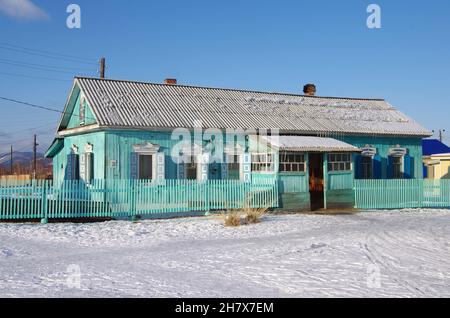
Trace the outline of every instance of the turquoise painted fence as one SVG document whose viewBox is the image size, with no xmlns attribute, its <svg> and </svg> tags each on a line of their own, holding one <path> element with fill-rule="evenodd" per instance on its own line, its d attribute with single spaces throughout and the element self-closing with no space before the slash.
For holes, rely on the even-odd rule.
<svg viewBox="0 0 450 318">
<path fill-rule="evenodd" d="M 363 209 L 388 209 L 411 208 L 450 208 L 450 180 L 433 180 L 411 179 L 403 180 L 355 180 L 354 183 L 356 208 Z"/>
<path fill-rule="evenodd" d="M 230 209 L 239 209 L 247 206 L 254 207 L 278 207 L 278 183 L 276 178 L 259 178 L 249 183 L 227 180 L 213 180 L 202 182 L 186 180 L 166 180 L 154 182 L 139 180 L 94 180 L 90 186 L 80 181 L 65 181 L 62 185 L 54 186 L 51 181 L 15 182 L 4 183 L 0 185 L 0 220 L 87 218 L 104 218 L 125 217 L 208 211 Z"/>
</svg>

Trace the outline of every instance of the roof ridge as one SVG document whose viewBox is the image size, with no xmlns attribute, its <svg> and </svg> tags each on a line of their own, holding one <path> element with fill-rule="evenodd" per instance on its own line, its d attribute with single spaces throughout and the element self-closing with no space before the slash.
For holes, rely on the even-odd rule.
<svg viewBox="0 0 450 318">
<path fill-rule="evenodd" d="M 374 98 L 364 98 L 346 97 L 324 96 L 310 96 L 301 94 L 297 94 L 284 92 L 275 92 L 252 90 L 238 89 L 232 88 L 214 87 L 200 86 L 196 85 L 176 84 L 177 85 L 160 83 L 139 81 L 131 80 L 113 79 L 93 77 L 81 76 L 75 76 L 74 79 L 82 79 L 104 81 L 120 82 L 142 84 L 163 86 L 174 87 L 182 87 L 204 89 L 212 89 L 228 91 L 233 91 L 251 93 L 268 94 L 289 96 L 296 97 L 303 97 L 315 99 L 321 99 L 319 98 L 328 99 L 344 100 L 365 101 L 373 101 L 386 102 L 386 99 Z"/>
</svg>

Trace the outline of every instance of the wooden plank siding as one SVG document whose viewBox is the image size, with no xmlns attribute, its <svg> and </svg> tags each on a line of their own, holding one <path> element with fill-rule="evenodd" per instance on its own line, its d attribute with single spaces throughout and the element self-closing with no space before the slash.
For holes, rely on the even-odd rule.
<svg viewBox="0 0 450 318">
<path fill-rule="evenodd" d="M 390 147 L 391 148 L 398 146 L 408 149 L 407 159 L 405 162 L 405 179 L 423 179 L 422 150 L 422 138 L 406 137 L 400 137 L 358 136 L 345 136 L 343 137 L 336 137 L 336 138 L 353 145 L 362 148 L 369 145 L 377 149 L 377 155 L 375 158 L 375 164 L 374 179 L 386 179 L 390 178 L 389 169 L 390 169 L 388 160 Z M 353 156 L 355 168 L 355 179 L 360 177 L 358 161 L 357 159 L 358 155 L 356 154 Z"/>
</svg>

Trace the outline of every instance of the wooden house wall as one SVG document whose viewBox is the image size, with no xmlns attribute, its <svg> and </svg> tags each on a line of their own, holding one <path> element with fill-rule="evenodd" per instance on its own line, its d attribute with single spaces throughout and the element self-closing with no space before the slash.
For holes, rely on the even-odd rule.
<svg viewBox="0 0 450 318">
<path fill-rule="evenodd" d="M 416 138 L 388 137 L 346 136 L 348 137 L 337 138 L 339 139 L 360 148 L 364 147 L 368 145 L 377 149 L 377 154 L 374 159 L 375 160 L 374 169 L 374 178 L 379 179 L 391 179 L 389 161 L 389 151 L 391 148 L 399 146 L 407 149 L 409 153 L 405 156 L 404 167 L 405 178 L 410 179 L 418 178 L 419 179 L 423 178 L 422 159 L 422 138 Z M 359 178 L 361 174 L 359 168 L 359 155 L 354 155 L 355 171 L 355 177 Z"/>
<path fill-rule="evenodd" d="M 178 167 L 176 163 L 171 160 L 171 149 L 180 141 L 171 139 L 171 132 L 164 132 L 117 130 L 108 130 L 103 132 L 98 132 L 66 137 L 64 141 L 64 149 L 54 157 L 54 180 L 59 183 L 66 178 L 67 158 L 73 144 L 79 148 L 79 154 L 83 154 L 85 145 L 89 143 L 93 145 L 94 153 L 94 179 L 131 179 L 131 157 L 134 150 L 132 146 L 149 142 L 161 146 L 160 151 L 165 153 L 165 179 L 177 179 Z M 361 148 L 367 145 L 377 148 L 378 153 L 375 159 L 376 178 L 389 178 L 389 149 L 398 145 L 407 149 L 408 153 L 405 159 L 405 178 L 422 178 L 422 144 L 420 138 L 361 137 L 348 136 L 339 139 Z M 306 210 L 310 208 L 308 163 L 305 172 L 299 173 L 278 173 L 278 162 L 275 162 L 276 170 L 270 175 L 279 177 L 280 208 L 287 210 Z M 355 153 L 353 157 L 352 172 L 327 172 L 326 159 L 324 175 L 326 186 L 326 195 L 327 208 L 349 208 L 354 206 L 353 179 L 359 175 L 359 155 Z M 253 172 L 251 178 L 267 177 L 268 174 Z M 250 144 L 250 150 L 254 150 Z"/>
<path fill-rule="evenodd" d="M 131 179 L 131 156 L 134 150 L 133 145 L 141 144 L 149 142 L 160 146 L 160 152 L 165 153 L 165 179 L 177 179 L 178 173 L 178 165 L 172 159 L 171 155 L 172 149 L 181 141 L 177 140 L 172 140 L 172 132 L 166 132 L 136 131 L 117 130 L 106 132 L 106 143 L 105 147 L 106 151 L 106 175 L 108 179 Z M 209 172 L 209 178 L 216 179 L 220 179 L 220 169 L 218 169 L 217 176 Z M 191 134 L 191 143 L 202 143 L 194 139 L 194 134 Z M 245 143 L 239 142 L 242 147 L 246 147 Z M 220 168 L 220 164 L 214 164 Z M 115 161 L 116 165 L 111 164 Z"/>
<path fill-rule="evenodd" d="M 78 154 L 81 155 L 85 153 L 85 146 L 89 144 L 93 145 L 94 179 L 105 179 L 106 176 L 105 171 L 105 132 L 97 132 L 95 133 L 85 134 L 81 135 L 69 136 L 64 139 L 64 147 L 53 159 L 53 164 L 54 182 L 58 184 L 67 179 L 68 158 L 73 145 L 78 146 Z"/>
</svg>

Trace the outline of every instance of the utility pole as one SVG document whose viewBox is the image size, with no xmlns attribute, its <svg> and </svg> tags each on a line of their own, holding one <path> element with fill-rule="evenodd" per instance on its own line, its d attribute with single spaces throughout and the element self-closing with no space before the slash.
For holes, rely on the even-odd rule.
<svg viewBox="0 0 450 318">
<path fill-rule="evenodd" d="M 13 146 L 11 146 L 10 149 L 10 175 L 13 175 Z"/>
<path fill-rule="evenodd" d="M 38 144 L 37 141 L 37 137 L 35 133 L 33 143 L 33 166 L 32 175 L 32 179 L 35 180 L 37 175 L 37 148 Z"/>
<path fill-rule="evenodd" d="M 106 60 L 103 56 L 100 60 L 100 69 L 99 74 L 100 72 L 100 78 L 104 79 L 105 78 L 106 64 Z"/>
<path fill-rule="evenodd" d="M 439 132 L 439 139 L 442 144 L 443 141 L 443 133 L 447 130 L 443 129 L 440 129 Z"/>
<path fill-rule="evenodd" d="M 442 144 L 444 138 L 443 137 L 443 133 L 447 131 L 444 129 L 439 129 L 438 132 L 439 140 Z M 437 132 L 434 130 L 432 130 L 433 134 L 434 134 Z"/>
</svg>

